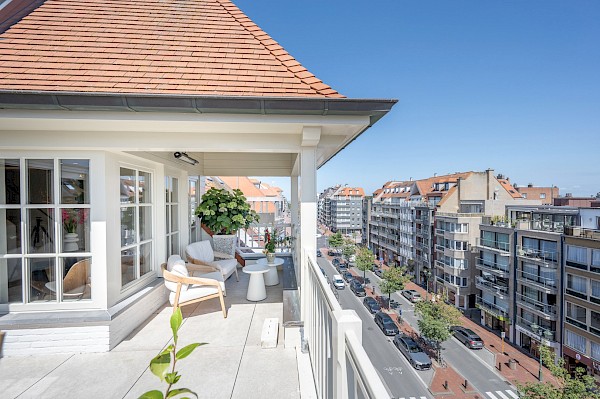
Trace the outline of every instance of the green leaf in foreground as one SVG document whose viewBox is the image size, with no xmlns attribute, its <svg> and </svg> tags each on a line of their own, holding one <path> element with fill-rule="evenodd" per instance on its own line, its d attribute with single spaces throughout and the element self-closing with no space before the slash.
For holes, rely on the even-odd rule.
<svg viewBox="0 0 600 399">
<path fill-rule="evenodd" d="M 176 359 L 178 360 L 183 359 L 192 353 L 198 346 L 204 345 L 207 343 L 194 343 L 186 346 L 179 350 L 176 354 Z"/>
<path fill-rule="evenodd" d="M 143 394 L 138 398 L 140 399 L 164 399 L 163 393 L 162 392 L 157 390 L 152 390 L 154 391 L 149 391 Z"/>
</svg>

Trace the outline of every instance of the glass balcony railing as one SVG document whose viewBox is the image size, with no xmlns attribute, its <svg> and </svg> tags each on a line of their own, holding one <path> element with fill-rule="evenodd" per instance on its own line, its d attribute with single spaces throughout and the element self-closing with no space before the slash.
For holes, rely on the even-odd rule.
<svg viewBox="0 0 600 399">
<path fill-rule="evenodd" d="M 549 291 L 557 291 L 557 278 L 554 277 L 550 278 L 530 273 L 521 270 L 517 270 L 517 282 L 520 283 L 534 286 Z"/>
<path fill-rule="evenodd" d="M 497 318 L 502 321 L 509 321 L 510 317 L 507 309 L 504 308 L 490 301 L 485 301 L 482 297 L 478 296 L 476 298 L 476 307 L 485 311 L 493 315 Z"/>
<path fill-rule="evenodd" d="M 486 290 L 491 293 L 500 296 L 505 297 L 508 293 L 508 287 L 486 279 L 480 276 L 478 276 L 475 281 L 476 288 L 483 290 Z"/>
<path fill-rule="evenodd" d="M 550 328 L 542 327 L 543 334 L 540 338 L 540 333 L 539 324 L 536 323 L 523 318 L 518 315 L 516 321 L 517 325 L 529 331 L 541 339 L 543 337 L 544 340 L 555 342 L 556 340 L 556 332 Z"/>
<path fill-rule="evenodd" d="M 518 245 L 517 248 L 517 257 L 529 259 L 536 261 L 541 262 L 548 266 L 556 266 L 557 258 L 557 253 L 553 252 L 545 251 Z"/>
<path fill-rule="evenodd" d="M 477 269 L 492 273 L 496 275 L 499 275 L 503 277 L 508 277 L 509 271 L 509 266 L 505 265 L 498 264 L 498 263 L 480 258 L 476 258 L 476 267 Z"/>
<path fill-rule="evenodd" d="M 533 310 L 542 314 L 545 319 L 551 319 L 556 318 L 556 306 L 547 304 L 521 294 L 517 293 L 516 295 L 517 303 L 519 306 Z"/>
<path fill-rule="evenodd" d="M 477 238 L 476 242 L 478 247 L 482 248 L 498 250 L 506 252 L 510 252 L 510 243 L 506 242 L 497 241 L 483 238 Z"/>
</svg>

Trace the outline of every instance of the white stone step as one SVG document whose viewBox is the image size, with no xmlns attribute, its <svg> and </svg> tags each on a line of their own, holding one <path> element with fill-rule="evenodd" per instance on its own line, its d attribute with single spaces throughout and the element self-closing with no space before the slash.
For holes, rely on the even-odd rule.
<svg viewBox="0 0 600 399">
<path fill-rule="evenodd" d="M 266 318 L 263 324 L 261 336 L 261 347 L 264 349 L 277 347 L 279 320 L 278 318 Z"/>
</svg>

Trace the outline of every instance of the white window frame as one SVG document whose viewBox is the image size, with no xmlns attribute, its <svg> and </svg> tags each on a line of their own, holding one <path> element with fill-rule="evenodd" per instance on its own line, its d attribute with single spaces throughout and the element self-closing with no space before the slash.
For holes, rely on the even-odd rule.
<svg viewBox="0 0 600 399">
<path fill-rule="evenodd" d="M 180 255 L 181 241 L 180 225 L 181 201 L 179 194 L 180 192 L 180 179 L 174 176 L 166 175 L 165 178 L 165 191 L 167 195 L 165 197 L 165 215 L 166 217 L 165 236 L 166 254 L 167 258 L 171 255 L 175 254 Z M 173 223 L 173 212 L 175 208 L 176 229 L 172 229 Z M 176 251 L 172 252 L 173 245 L 171 241 L 175 239 L 177 240 Z M 175 188 L 173 182 L 177 182 L 176 187 Z M 172 201 L 174 196 L 177 201 Z"/>
</svg>

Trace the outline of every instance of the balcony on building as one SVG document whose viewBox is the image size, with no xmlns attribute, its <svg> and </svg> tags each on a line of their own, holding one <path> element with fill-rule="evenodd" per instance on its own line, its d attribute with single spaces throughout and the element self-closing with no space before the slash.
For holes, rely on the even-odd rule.
<svg viewBox="0 0 600 399">
<path fill-rule="evenodd" d="M 557 252 L 545 251 L 521 245 L 517 245 L 517 257 L 523 260 L 530 260 L 549 268 L 557 268 L 558 266 L 557 262 L 558 256 Z"/>
<path fill-rule="evenodd" d="M 476 296 L 476 307 L 492 315 L 498 319 L 502 321 L 510 321 L 510 317 L 507 309 L 503 308 L 492 302 L 488 300 L 484 300 L 481 296 Z"/>
<path fill-rule="evenodd" d="M 477 237 L 476 242 L 476 247 L 479 249 L 492 250 L 490 251 L 499 252 L 508 255 L 510 252 L 510 242 L 504 242 L 485 238 Z"/>
<path fill-rule="evenodd" d="M 558 281 L 557 282 L 558 276 L 553 275 L 549 276 L 544 276 L 539 274 L 526 272 L 526 271 L 519 269 L 516 273 L 517 284 L 520 284 L 532 287 L 540 291 L 547 293 L 556 293 L 558 289 L 557 287 Z"/>
<path fill-rule="evenodd" d="M 508 281 L 503 281 L 503 282 L 493 279 L 493 276 L 477 276 L 475 280 L 475 284 L 476 288 L 481 290 L 486 291 L 499 298 L 502 299 L 506 298 L 508 295 Z"/>
<path fill-rule="evenodd" d="M 547 304 L 535 299 L 531 298 L 519 293 L 516 293 L 516 299 L 517 305 L 521 307 L 529 310 L 546 320 L 556 320 L 557 316 L 557 307 L 554 305 Z"/>
<path fill-rule="evenodd" d="M 507 278 L 509 275 L 509 269 L 508 265 L 504 265 L 490 260 L 484 259 L 477 257 L 476 260 L 476 268 L 483 271 L 502 277 Z"/>
<path fill-rule="evenodd" d="M 539 324 L 535 322 L 531 321 L 517 315 L 516 322 L 517 326 L 526 330 L 532 335 L 539 341 L 542 341 L 538 330 L 533 328 L 539 326 Z M 554 328 L 549 325 L 543 325 L 543 327 L 546 332 L 542 339 L 548 341 L 549 345 L 553 347 L 557 347 L 557 340 L 555 328 Z"/>
</svg>

